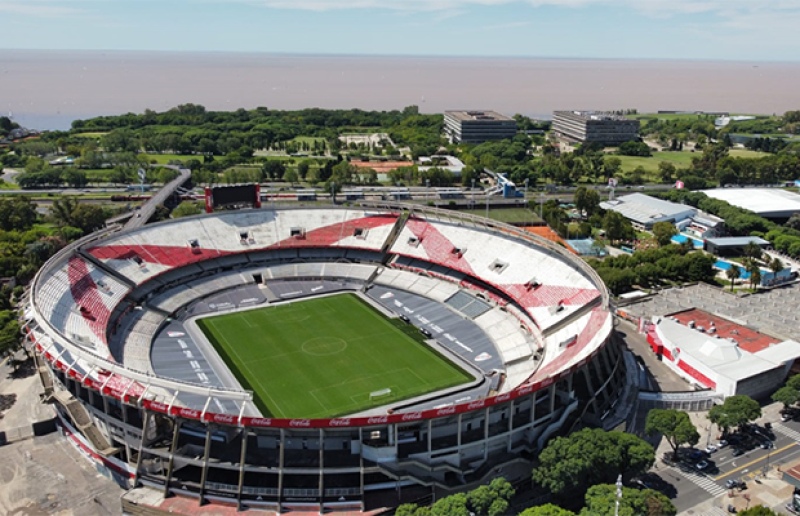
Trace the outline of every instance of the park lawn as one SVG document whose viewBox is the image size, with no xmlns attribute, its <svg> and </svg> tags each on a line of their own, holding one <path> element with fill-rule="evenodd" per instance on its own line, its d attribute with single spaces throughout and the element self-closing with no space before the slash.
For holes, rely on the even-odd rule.
<svg viewBox="0 0 800 516">
<path fill-rule="evenodd" d="M 79 138 L 84 138 L 88 139 L 99 138 L 109 133 L 106 132 L 81 132 L 83 133 L 78 133 L 70 135 L 70 137 Z"/>
<path fill-rule="evenodd" d="M 185 162 L 193 159 L 202 160 L 202 156 L 189 155 L 167 154 L 144 154 L 140 156 L 145 159 L 149 163 L 154 161 L 158 164 L 168 164 L 173 161 L 178 161 Z"/>
<path fill-rule="evenodd" d="M 200 319 L 198 325 L 243 386 L 253 391 L 256 404 L 266 417 L 289 418 L 327 418 L 350 414 L 468 382 L 472 377 L 425 345 L 417 329 L 397 319 L 388 319 L 353 293 L 336 295 Z M 390 388 L 392 393 L 371 399 L 370 393 Z"/>
<path fill-rule="evenodd" d="M 315 142 L 320 142 L 324 145 L 327 145 L 327 140 L 321 137 L 303 136 L 297 136 L 288 141 L 300 143 L 306 143 L 313 146 Z"/>
<path fill-rule="evenodd" d="M 765 152 L 755 151 L 747 149 L 730 149 L 728 154 L 732 157 L 749 158 L 760 158 L 772 155 Z"/>
<path fill-rule="evenodd" d="M 648 173 L 654 173 L 658 171 L 658 167 L 660 162 L 664 161 L 672 163 L 678 168 L 684 168 L 690 166 L 692 157 L 699 155 L 689 151 L 675 152 L 667 151 L 665 152 L 654 152 L 652 157 L 625 156 L 615 155 L 607 155 L 606 159 L 613 157 L 619 158 L 621 162 L 621 170 L 624 172 L 630 172 L 640 166 Z"/>
<path fill-rule="evenodd" d="M 504 223 L 520 223 L 528 225 L 532 223 L 540 221 L 538 214 L 533 211 L 526 208 L 492 208 L 490 205 L 489 218 Z M 485 206 L 480 209 L 466 209 L 457 211 L 482 217 L 486 217 L 486 211 Z M 477 201 L 476 205 L 481 204 Z"/>
</svg>

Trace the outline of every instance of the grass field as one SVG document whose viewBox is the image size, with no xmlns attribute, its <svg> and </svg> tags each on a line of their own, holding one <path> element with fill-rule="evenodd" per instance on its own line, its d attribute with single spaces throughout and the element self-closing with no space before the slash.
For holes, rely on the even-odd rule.
<svg viewBox="0 0 800 516">
<path fill-rule="evenodd" d="M 685 168 L 690 166 L 692 158 L 702 156 L 702 152 L 697 152 L 683 151 L 681 152 L 654 152 L 652 157 L 642 157 L 628 156 L 608 155 L 607 158 L 615 157 L 621 159 L 621 168 L 623 172 L 629 172 L 640 166 L 647 172 L 653 173 L 658 171 L 659 162 L 665 161 L 673 163 L 678 168 Z M 749 158 L 757 158 L 767 156 L 767 153 L 760 152 L 743 149 L 730 149 L 728 154 L 732 157 Z"/>
<path fill-rule="evenodd" d="M 400 321 L 386 318 L 354 294 L 343 294 L 201 319 L 197 323 L 244 387 L 253 391 L 256 402 L 265 416 L 283 418 L 325 418 L 348 414 L 467 382 L 472 377 L 422 343 L 422 337 L 415 328 Z M 391 388 L 391 394 L 370 400 L 370 393 Z"/>
<path fill-rule="evenodd" d="M 540 221 L 538 214 L 526 208 L 492 208 L 490 205 L 489 218 L 500 222 L 509 223 L 531 224 Z M 482 217 L 486 217 L 486 212 L 485 207 L 480 209 L 469 209 L 457 210 L 460 212 L 472 214 Z"/>
</svg>

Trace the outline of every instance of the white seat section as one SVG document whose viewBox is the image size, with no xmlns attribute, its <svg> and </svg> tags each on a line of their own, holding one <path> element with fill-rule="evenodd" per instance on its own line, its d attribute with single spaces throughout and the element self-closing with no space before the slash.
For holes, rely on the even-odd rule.
<svg viewBox="0 0 800 516">
<path fill-rule="evenodd" d="M 608 335 L 612 328 L 612 314 L 598 307 L 548 337 L 545 342 L 545 354 L 542 365 L 531 378 L 530 381 L 539 381 L 559 372 L 579 362 L 602 344 L 604 336 Z"/>
<path fill-rule="evenodd" d="M 88 252 L 135 282 L 139 284 L 167 270 L 233 253 L 285 247 L 344 246 L 365 249 L 380 250 L 396 220 L 396 215 L 370 214 L 362 210 L 255 210 L 250 212 L 234 212 L 206 218 L 202 217 L 175 220 L 106 239 L 102 245 L 87 248 Z"/>
<path fill-rule="evenodd" d="M 111 313 L 116 305 L 122 300 L 129 290 L 126 286 L 101 271 L 81 258 L 73 256 L 69 261 L 63 263 L 61 268 L 55 270 L 41 282 L 41 292 L 38 303 L 39 308 L 57 330 L 103 358 L 107 358 L 110 353 L 107 346 L 106 331 Z"/>
<path fill-rule="evenodd" d="M 556 255 L 530 245 L 474 228 L 468 228 L 444 222 L 410 219 L 392 248 L 393 252 L 402 256 L 395 261 L 395 266 L 421 267 L 412 258 L 425 260 L 478 277 L 502 291 L 523 307 L 541 328 L 545 328 L 561 320 L 579 307 L 584 305 L 600 295 L 590 280 Z M 538 283 L 533 289 L 527 286 L 532 282 Z M 474 285 L 464 284 L 472 289 Z"/>
<path fill-rule="evenodd" d="M 495 308 L 474 319 L 475 323 L 493 340 L 505 363 L 509 363 L 531 357 L 533 353 L 532 345 L 520 329 L 518 321 L 512 316 L 498 308 Z"/>
</svg>

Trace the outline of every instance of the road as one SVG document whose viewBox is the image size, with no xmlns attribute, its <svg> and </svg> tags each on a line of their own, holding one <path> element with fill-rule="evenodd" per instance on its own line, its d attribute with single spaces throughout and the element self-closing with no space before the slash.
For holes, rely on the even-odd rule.
<svg viewBox="0 0 800 516">
<path fill-rule="evenodd" d="M 756 478 L 762 478 L 766 471 L 772 470 L 770 477 L 775 478 L 775 468 L 800 458 L 800 422 L 777 422 L 772 423 L 775 436 L 774 449 L 768 450 L 757 448 L 749 451 L 737 457 L 733 455 L 733 446 L 727 446 L 712 454 L 708 460 L 720 470 L 712 474 L 705 474 L 690 466 L 679 467 L 666 465 L 658 456 L 656 466 L 651 471 L 667 483 L 666 492 L 679 512 L 689 509 L 700 503 L 728 492 L 724 484 L 729 480 L 743 480 L 751 490 L 756 484 Z M 698 448 L 703 448 L 708 441 L 702 438 Z"/>
</svg>

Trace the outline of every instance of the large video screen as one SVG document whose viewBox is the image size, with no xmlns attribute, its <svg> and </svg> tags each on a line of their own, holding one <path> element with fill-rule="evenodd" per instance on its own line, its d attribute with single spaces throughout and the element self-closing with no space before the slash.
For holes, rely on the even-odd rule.
<svg viewBox="0 0 800 516">
<path fill-rule="evenodd" d="M 255 204 L 257 199 L 257 194 L 256 185 L 255 184 L 245 185 L 218 187 L 214 187 L 212 191 L 213 201 L 214 207 L 221 207 L 229 205 L 244 204 Z"/>
</svg>

